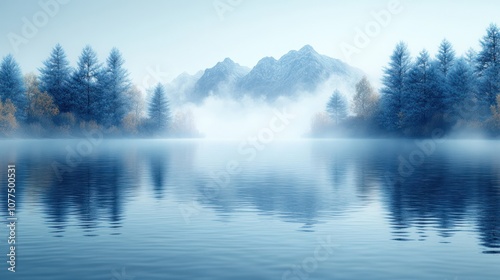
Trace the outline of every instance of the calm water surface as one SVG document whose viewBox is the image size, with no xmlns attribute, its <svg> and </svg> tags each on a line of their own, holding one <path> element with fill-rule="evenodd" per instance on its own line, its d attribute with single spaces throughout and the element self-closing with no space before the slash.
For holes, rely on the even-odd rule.
<svg viewBox="0 0 500 280">
<path fill-rule="evenodd" d="M 261 151 L 240 147 L 238 142 L 140 140 L 108 140 L 90 146 L 81 140 L 24 140 L 0 142 L 1 169 L 0 218 L 6 224 L 7 164 L 14 161 L 17 167 L 17 273 L 7 272 L 7 228 L 0 230 L 1 267 L 0 279 L 78 280 L 83 279 L 143 280 L 150 279 L 484 279 L 500 279 L 500 141 L 447 141 L 421 148 L 413 141 L 371 140 L 292 141 L 270 143 Z M 86 156 L 78 157 L 78 149 Z"/>
</svg>

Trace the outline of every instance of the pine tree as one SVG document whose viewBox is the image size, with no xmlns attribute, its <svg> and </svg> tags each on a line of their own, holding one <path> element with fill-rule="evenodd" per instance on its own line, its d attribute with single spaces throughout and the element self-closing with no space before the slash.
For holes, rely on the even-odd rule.
<svg viewBox="0 0 500 280">
<path fill-rule="evenodd" d="M 81 119 L 88 121 L 92 120 L 99 121 L 101 118 L 101 103 L 100 99 L 101 87 L 100 81 L 102 80 L 103 73 L 96 54 L 90 46 L 86 46 L 83 50 L 78 62 L 78 66 L 72 74 L 71 77 L 71 87 L 72 111 L 76 113 Z"/>
<path fill-rule="evenodd" d="M 477 73 L 479 77 L 479 99 L 483 102 L 485 107 L 488 107 L 495 104 L 496 95 L 500 93 L 500 31 L 495 24 L 491 24 L 487 29 L 487 33 L 480 42 L 482 48 L 477 57 Z"/>
<path fill-rule="evenodd" d="M 401 127 L 403 99 L 408 89 L 409 72 L 411 65 L 411 58 L 406 43 L 400 42 L 396 47 L 390 58 L 389 66 L 384 71 L 383 84 L 381 102 L 382 109 L 381 124 L 384 128 L 390 131 L 396 131 Z"/>
<path fill-rule="evenodd" d="M 327 105 L 326 111 L 330 117 L 335 123 L 337 125 L 344 120 L 345 120 L 348 114 L 347 107 L 347 102 L 342 94 L 337 90 L 335 90 L 333 94 L 331 96 Z"/>
<path fill-rule="evenodd" d="M 0 65 L 0 98 L 2 102 L 6 102 L 6 100 L 10 100 L 15 107 L 16 108 L 16 112 L 15 116 L 17 120 L 24 121 L 26 118 L 26 113 L 27 101 L 25 93 L 25 88 L 21 71 L 19 66 L 15 60 L 12 55 L 8 55 L 4 57 Z"/>
<path fill-rule="evenodd" d="M 52 96 L 56 105 L 57 105 L 61 112 L 69 112 L 71 108 L 71 96 L 69 96 L 69 82 L 71 71 L 66 55 L 61 45 L 57 44 L 53 49 L 48 59 L 43 63 L 44 65 L 40 70 L 40 92 L 46 92 Z"/>
<path fill-rule="evenodd" d="M 476 68 L 477 70 L 477 51 L 472 48 L 469 48 L 466 52 L 464 56 L 464 58 L 465 60 L 472 69 L 474 72 Z"/>
<path fill-rule="evenodd" d="M 123 67 L 124 61 L 118 49 L 113 48 L 107 60 L 107 64 L 103 78 L 102 89 L 101 107 L 102 111 L 102 123 L 108 126 L 114 125 L 118 127 L 128 110 L 127 109 L 131 106 L 126 94 L 130 88 L 131 84 L 128 78 L 128 72 Z"/>
<path fill-rule="evenodd" d="M 159 82 L 154 89 L 152 98 L 149 107 L 149 118 L 152 130 L 156 133 L 165 133 L 169 126 L 171 117 L 170 114 L 170 110 L 164 87 Z"/>
<path fill-rule="evenodd" d="M 440 72 L 446 80 L 447 76 L 454 63 L 455 59 L 455 52 L 450 42 L 445 39 L 444 39 L 440 45 L 437 56 L 439 67 Z"/>
<path fill-rule="evenodd" d="M 466 59 L 461 58 L 457 60 L 453 67 L 450 70 L 447 81 L 448 89 L 445 98 L 445 112 L 449 120 L 468 119 L 472 117 L 473 112 L 470 111 L 471 105 L 474 98 L 475 82 L 474 72 L 470 65 Z"/>
<path fill-rule="evenodd" d="M 408 86 L 408 94 L 403 98 L 404 102 L 403 109 L 403 121 L 404 127 L 413 129 L 413 131 L 418 130 L 429 123 L 435 116 L 443 113 L 443 89 L 439 77 L 439 66 L 431 60 L 428 52 L 424 49 L 418 56 L 409 73 Z"/>
</svg>

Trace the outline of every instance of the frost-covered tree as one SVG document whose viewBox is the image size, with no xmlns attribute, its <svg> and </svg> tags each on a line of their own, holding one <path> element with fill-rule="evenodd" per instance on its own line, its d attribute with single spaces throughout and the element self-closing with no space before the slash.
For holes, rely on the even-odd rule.
<svg viewBox="0 0 500 280">
<path fill-rule="evenodd" d="M 495 104 L 496 95 L 500 93 L 500 31 L 495 24 L 491 24 L 487 29 L 487 33 L 480 42 L 482 48 L 477 57 L 477 73 L 479 77 L 479 99 L 488 107 Z"/>
<path fill-rule="evenodd" d="M 44 65 L 40 70 L 40 92 L 46 92 L 52 96 L 55 103 L 62 112 L 69 112 L 71 108 L 71 96 L 69 96 L 69 82 L 71 73 L 71 69 L 65 53 L 61 45 L 57 44 L 53 49 L 48 59 L 43 63 Z"/>
<path fill-rule="evenodd" d="M 348 114 L 347 106 L 347 102 L 344 96 L 337 90 L 335 90 L 333 94 L 331 96 L 327 104 L 326 110 L 331 119 L 335 122 L 335 125 L 338 125 L 341 121 L 345 120 Z"/>
<path fill-rule="evenodd" d="M 359 117 L 365 119 L 371 117 L 375 113 L 378 102 L 378 97 L 375 92 L 375 91 L 365 75 L 355 86 L 356 92 L 353 98 L 353 112 Z"/>
<path fill-rule="evenodd" d="M 408 89 L 409 72 L 411 65 L 411 58 L 406 43 L 400 42 L 396 47 L 390 58 L 390 62 L 387 68 L 384 69 L 384 76 L 382 82 L 383 84 L 381 100 L 382 111 L 381 118 L 381 125 L 386 129 L 390 131 L 396 131 L 401 127 L 403 99 Z"/>
<path fill-rule="evenodd" d="M 447 80 L 451 70 L 454 65 L 456 60 L 455 56 L 455 52 L 451 44 L 448 40 L 444 39 L 441 43 L 438 50 L 438 54 L 436 56 L 436 60 L 438 71 L 439 85 L 442 91 L 443 98 L 443 108 L 444 112 L 448 106 L 447 101 L 445 97 L 451 94 L 449 93 L 450 89 Z"/>
<path fill-rule="evenodd" d="M 471 111 L 474 96 L 475 86 L 474 70 L 467 61 L 465 58 L 459 58 L 450 70 L 447 80 L 448 89 L 445 96 L 445 103 L 446 105 L 445 112 L 449 120 L 469 119 L 474 112 Z"/>
<path fill-rule="evenodd" d="M 167 99 L 165 90 L 162 84 L 158 83 L 156 87 L 154 88 L 151 100 L 149 106 L 149 121 L 150 127 L 154 133 L 164 133 L 168 128 L 170 124 L 171 117 L 168 99 Z"/>
<path fill-rule="evenodd" d="M 145 101 L 142 93 L 136 86 L 132 86 L 126 93 L 127 107 L 128 112 L 124 117 L 122 121 L 122 127 L 128 132 L 133 134 L 137 133 L 137 129 L 142 121 L 145 113 Z"/>
<path fill-rule="evenodd" d="M 196 137 L 200 135 L 196 127 L 193 113 L 189 110 L 185 111 L 180 111 L 175 114 L 172 120 L 171 130 L 170 131 L 172 136 L 181 138 L 192 137 Z"/>
<path fill-rule="evenodd" d="M 126 114 L 130 105 L 126 95 L 131 86 L 131 84 L 128 78 L 128 72 L 123 67 L 124 61 L 118 49 L 113 48 L 107 60 L 107 63 L 102 81 L 102 98 L 100 99 L 102 114 L 101 122 L 107 126 L 118 126 L 121 122 Z"/>
<path fill-rule="evenodd" d="M 465 60 L 472 69 L 473 70 L 477 69 L 477 51 L 472 48 L 469 48 L 466 52 L 464 56 L 464 58 Z"/>
<path fill-rule="evenodd" d="M 33 101 L 36 95 L 40 93 L 40 83 L 38 77 L 33 73 L 29 73 L 24 76 L 24 83 L 26 88 L 26 92 L 27 104 L 28 104 L 27 109 L 27 122 L 29 123 L 33 122 L 34 119 L 31 112 L 33 111 L 32 104 L 33 106 Z"/>
<path fill-rule="evenodd" d="M 86 46 L 80 55 L 77 67 L 72 74 L 70 82 L 71 82 L 70 88 L 72 104 L 72 111 L 76 113 L 81 119 L 88 121 L 93 120 L 98 121 L 101 117 L 100 99 L 101 87 L 100 80 L 101 82 L 103 76 L 101 64 L 99 64 L 96 53 L 94 51 L 90 46 Z"/>
<path fill-rule="evenodd" d="M 17 120 L 24 121 L 26 117 L 26 113 L 27 101 L 25 93 L 25 88 L 21 71 L 19 66 L 12 55 L 8 55 L 4 57 L 0 65 L 0 98 L 3 103 L 7 100 L 10 100 L 16 109 L 15 118 L 16 116 Z"/>
<path fill-rule="evenodd" d="M 448 40 L 444 39 L 440 45 L 439 48 L 437 56 L 439 67 L 440 73 L 446 78 L 455 61 L 455 52 L 451 44 Z"/>
<path fill-rule="evenodd" d="M 403 115 L 403 121 L 404 127 L 415 130 L 429 123 L 435 115 L 443 114 L 443 91 L 438 71 L 438 65 L 431 60 L 428 52 L 424 49 L 418 56 L 409 73 L 408 84 L 408 93 L 404 96 Z"/>
</svg>

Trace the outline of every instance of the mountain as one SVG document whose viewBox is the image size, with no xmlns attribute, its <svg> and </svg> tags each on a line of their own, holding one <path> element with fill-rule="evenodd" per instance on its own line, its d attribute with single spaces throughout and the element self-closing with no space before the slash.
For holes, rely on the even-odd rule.
<svg viewBox="0 0 500 280">
<path fill-rule="evenodd" d="M 227 96 L 239 98 L 245 95 L 252 97 L 263 97 L 271 102 L 280 96 L 293 96 L 299 92 L 313 92 L 323 83 L 332 78 L 336 78 L 336 81 L 345 81 L 350 83 L 360 80 L 363 75 L 362 71 L 339 60 L 317 53 L 311 46 L 307 45 L 297 51 L 290 51 L 278 60 L 272 57 L 266 57 L 262 59 L 251 69 L 241 66 L 228 58 L 218 63 L 214 67 L 206 69 L 193 85 L 192 80 L 194 76 L 185 80 L 192 81 L 189 87 L 182 83 L 171 87 L 176 95 L 183 96 L 178 99 L 200 104 L 207 96 Z M 175 90 L 176 86 L 183 90 Z"/>
<path fill-rule="evenodd" d="M 179 104 L 177 105 L 183 104 L 187 102 L 191 102 L 191 96 L 194 90 L 195 86 L 197 82 L 203 75 L 203 71 L 198 71 L 196 74 L 192 75 L 184 72 L 168 84 L 167 83 L 166 89 L 169 94 L 170 100 L 173 104 Z"/>
<path fill-rule="evenodd" d="M 250 70 L 249 68 L 241 66 L 233 61 L 229 58 L 227 58 L 223 61 L 218 63 L 212 68 L 206 69 L 203 74 L 194 86 L 193 92 L 190 99 L 196 103 L 201 102 L 205 98 L 211 95 L 231 90 L 234 84 L 247 74 Z"/>
<path fill-rule="evenodd" d="M 264 96 L 270 99 L 273 99 L 281 95 L 292 95 L 298 91 L 314 91 L 318 85 L 325 81 L 333 75 L 349 78 L 355 76 L 362 76 L 361 71 L 350 66 L 339 60 L 318 54 L 311 46 L 307 45 L 297 51 L 290 51 L 278 60 L 273 58 L 267 57 L 259 61 L 255 67 L 238 83 L 238 89 L 242 92 L 252 95 Z"/>
</svg>

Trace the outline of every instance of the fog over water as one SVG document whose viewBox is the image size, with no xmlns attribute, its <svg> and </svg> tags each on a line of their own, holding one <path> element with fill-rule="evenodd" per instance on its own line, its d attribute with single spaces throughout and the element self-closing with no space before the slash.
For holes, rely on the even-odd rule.
<svg viewBox="0 0 500 280">
<path fill-rule="evenodd" d="M 239 98 L 232 97 L 233 93 L 221 93 L 216 96 L 210 96 L 198 105 L 190 103 L 185 104 L 173 103 L 177 106 L 179 111 L 192 111 L 198 129 L 206 139 L 227 139 L 240 140 L 259 133 L 263 129 L 269 128 L 269 124 L 276 115 L 276 112 L 285 112 L 293 117 L 284 129 L 274 134 L 275 139 L 295 139 L 302 138 L 310 132 L 312 120 L 316 114 L 325 112 L 328 100 L 335 89 L 340 90 L 350 103 L 355 92 L 354 85 L 358 81 L 341 79 L 334 77 L 320 84 L 314 92 L 300 92 L 290 97 L 280 97 L 274 101 L 269 101 L 262 98 L 254 98 L 246 96 Z"/>
</svg>

